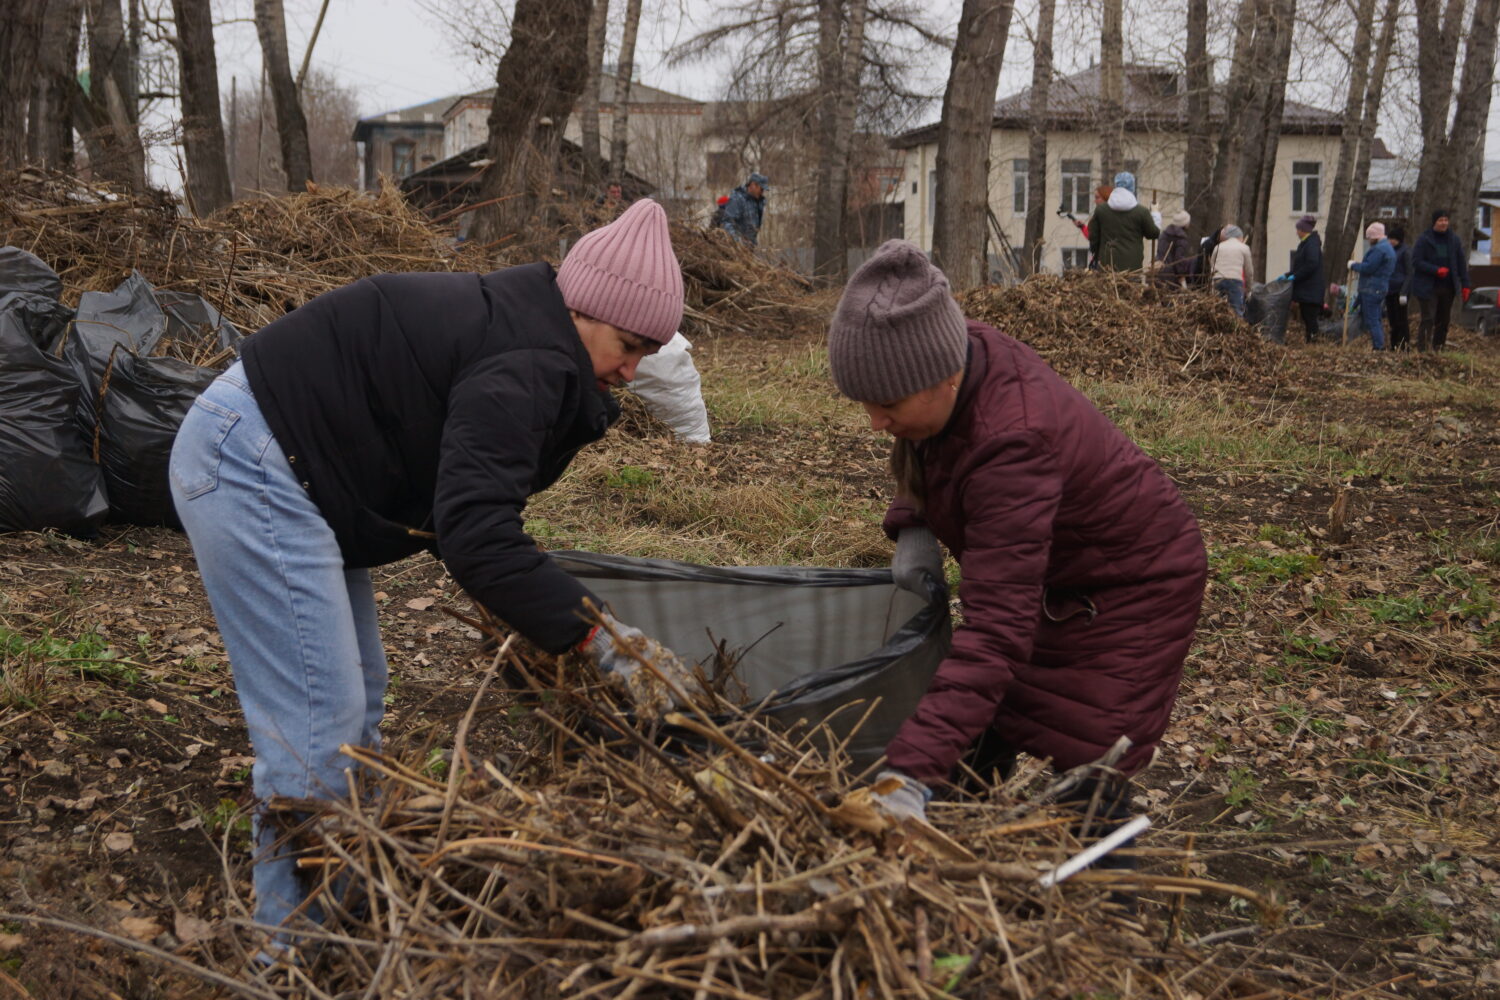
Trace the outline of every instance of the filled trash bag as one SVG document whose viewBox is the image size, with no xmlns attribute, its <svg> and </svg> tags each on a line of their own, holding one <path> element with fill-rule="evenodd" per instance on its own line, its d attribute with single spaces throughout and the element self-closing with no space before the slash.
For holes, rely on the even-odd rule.
<svg viewBox="0 0 1500 1000">
<path fill-rule="evenodd" d="M 948 648 L 951 636 L 946 589 L 935 583 L 925 598 L 895 587 L 889 569 L 840 569 L 797 567 L 717 567 L 580 552 L 560 552 L 552 556 L 605 601 L 620 620 L 644 631 L 690 662 L 712 662 L 717 642 L 739 657 L 733 671 L 746 705 L 787 728 L 809 728 L 823 723 L 846 744 L 854 771 L 862 770 L 880 757 L 902 723 L 912 714 Z"/>
<path fill-rule="evenodd" d="M 8 294 L 1 293 L 6 315 L 10 321 L 20 324 L 35 345 L 46 353 L 53 353 L 66 332 L 73 310 L 55 299 L 42 294 L 27 292 L 12 292 Z"/>
<path fill-rule="evenodd" d="M 92 537 L 108 511 L 99 468 L 93 461 L 88 442 L 75 416 L 82 387 L 68 363 L 46 354 L 36 342 L 27 311 L 46 296 L 15 292 L 0 299 L 0 531 L 55 529 L 82 537 Z"/>
<path fill-rule="evenodd" d="M 163 289 L 154 290 L 155 301 L 166 317 L 165 339 L 181 343 L 200 345 L 200 352 L 205 345 L 214 344 L 221 351 L 227 351 L 237 357 L 244 336 L 207 301 L 195 294 Z"/>
<path fill-rule="evenodd" d="M 134 273 L 111 293 L 84 293 L 62 351 L 85 390 L 77 412 L 90 442 L 97 440 L 112 522 L 180 528 L 170 493 L 167 469 L 174 437 L 192 402 L 215 378 L 219 371 L 175 358 L 150 355 L 174 337 L 192 345 L 209 336 L 227 362 L 242 339 L 236 329 L 199 297 L 156 291 L 139 273 Z"/>
<path fill-rule="evenodd" d="M 690 353 L 692 344 L 680 333 L 676 333 L 671 340 L 656 353 L 641 360 L 629 388 L 645 403 L 648 411 L 670 429 L 676 438 L 690 443 L 708 443 L 711 439 L 708 416 L 701 389 L 701 380 Z"/>
<path fill-rule="evenodd" d="M 195 400 L 219 374 L 215 371 L 165 357 L 142 357 L 120 349 L 109 366 L 98 409 L 99 463 L 103 471 L 111 522 L 181 529 L 171 496 L 168 469 L 172 445 L 179 427 Z"/>
<path fill-rule="evenodd" d="M 0 296 L 13 292 L 25 292 L 40 295 L 55 301 L 61 298 L 63 287 L 60 277 L 42 260 L 29 252 L 13 246 L 0 247 Z"/>
<path fill-rule="evenodd" d="M 1254 283 L 1246 302 L 1245 320 L 1251 324 L 1259 327 L 1264 338 L 1278 344 L 1285 343 L 1285 336 L 1290 314 L 1293 289 L 1292 281 L 1278 280 L 1267 283 Z"/>
</svg>

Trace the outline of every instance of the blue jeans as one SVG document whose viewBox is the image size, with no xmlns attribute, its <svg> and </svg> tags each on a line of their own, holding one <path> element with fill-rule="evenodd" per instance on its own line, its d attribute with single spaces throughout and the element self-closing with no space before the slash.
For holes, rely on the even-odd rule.
<svg viewBox="0 0 1500 1000">
<path fill-rule="evenodd" d="M 193 405 L 178 432 L 171 455 L 170 478 L 175 506 L 188 534 L 227 652 L 255 755 L 252 786 L 261 803 L 270 797 L 347 798 L 349 759 L 338 750 L 342 743 L 377 747 L 388 675 L 369 572 L 346 569 L 334 533 L 294 474 L 254 400 L 240 363 L 236 363 L 210 386 Z M 258 807 L 253 823 L 257 852 L 253 870 L 256 922 L 272 927 L 282 926 L 308 895 L 288 847 L 278 844 L 278 832 Z M 317 922 L 322 915 L 307 909 L 306 917 Z"/>
<path fill-rule="evenodd" d="M 1231 279 L 1218 279 L 1214 285 L 1217 290 L 1229 303 L 1238 317 L 1243 317 L 1245 313 L 1244 285 L 1242 281 Z"/>
<path fill-rule="evenodd" d="M 1382 323 L 1382 314 L 1386 293 L 1384 289 L 1367 292 L 1361 289 L 1359 293 L 1359 307 L 1362 321 L 1369 334 L 1373 350 L 1384 350 L 1384 337 Z"/>
</svg>

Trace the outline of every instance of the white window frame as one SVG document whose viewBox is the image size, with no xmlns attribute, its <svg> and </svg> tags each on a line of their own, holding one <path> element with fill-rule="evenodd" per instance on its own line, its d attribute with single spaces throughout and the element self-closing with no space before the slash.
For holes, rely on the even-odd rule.
<svg viewBox="0 0 1500 1000">
<path fill-rule="evenodd" d="M 1291 209 L 1294 214 L 1319 214 L 1321 210 L 1322 182 L 1322 161 L 1293 161 L 1291 165 Z M 1313 182 L 1309 193 L 1309 179 Z"/>
<path fill-rule="evenodd" d="M 1029 208 L 1029 159 L 1023 158 L 1012 159 L 1012 212 L 1014 216 L 1023 218 L 1027 215 Z"/>
<path fill-rule="evenodd" d="M 1092 160 L 1076 159 L 1063 159 L 1059 163 L 1063 206 L 1075 214 L 1088 215 L 1091 209 Z M 1080 168 L 1079 164 L 1086 164 L 1086 168 Z M 1070 164 L 1074 169 L 1070 170 Z"/>
</svg>

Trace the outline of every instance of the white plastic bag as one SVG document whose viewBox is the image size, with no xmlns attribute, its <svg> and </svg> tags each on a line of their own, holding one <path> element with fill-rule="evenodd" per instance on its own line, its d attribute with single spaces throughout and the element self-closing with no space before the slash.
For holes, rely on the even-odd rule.
<svg viewBox="0 0 1500 1000">
<path fill-rule="evenodd" d="M 638 365 L 635 379 L 628 387 L 639 396 L 651 414 L 669 427 L 677 438 L 691 443 L 707 443 L 711 440 L 707 411 L 702 397 L 700 377 L 690 354 L 691 344 L 680 332 L 654 355 L 645 358 Z"/>
</svg>

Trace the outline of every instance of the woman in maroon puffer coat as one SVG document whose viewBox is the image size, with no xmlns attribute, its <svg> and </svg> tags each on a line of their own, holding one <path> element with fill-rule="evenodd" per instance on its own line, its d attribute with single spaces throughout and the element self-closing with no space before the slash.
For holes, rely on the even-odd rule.
<svg viewBox="0 0 1500 1000">
<path fill-rule="evenodd" d="M 943 275 L 910 242 L 889 241 L 854 274 L 839 304 L 829 332 L 830 368 L 840 391 L 865 405 L 873 427 L 896 437 L 892 461 L 898 493 L 884 526 L 898 544 L 893 567 L 899 585 L 918 588 L 922 573 L 942 574 L 935 535 L 961 564 L 960 596 L 965 622 L 919 705 L 886 750 L 889 767 L 903 784 L 881 800 L 896 813 L 923 814 L 930 786 L 951 780 L 956 765 L 981 737 L 1068 768 L 1101 758 L 1123 734 L 1134 743 L 1117 767 L 1126 776 L 1146 765 L 1167 724 L 1198 617 L 1206 576 L 1206 556 L 1199 527 L 1171 481 L 1154 462 L 1029 347 L 984 324 L 965 321 Z"/>
</svg>

